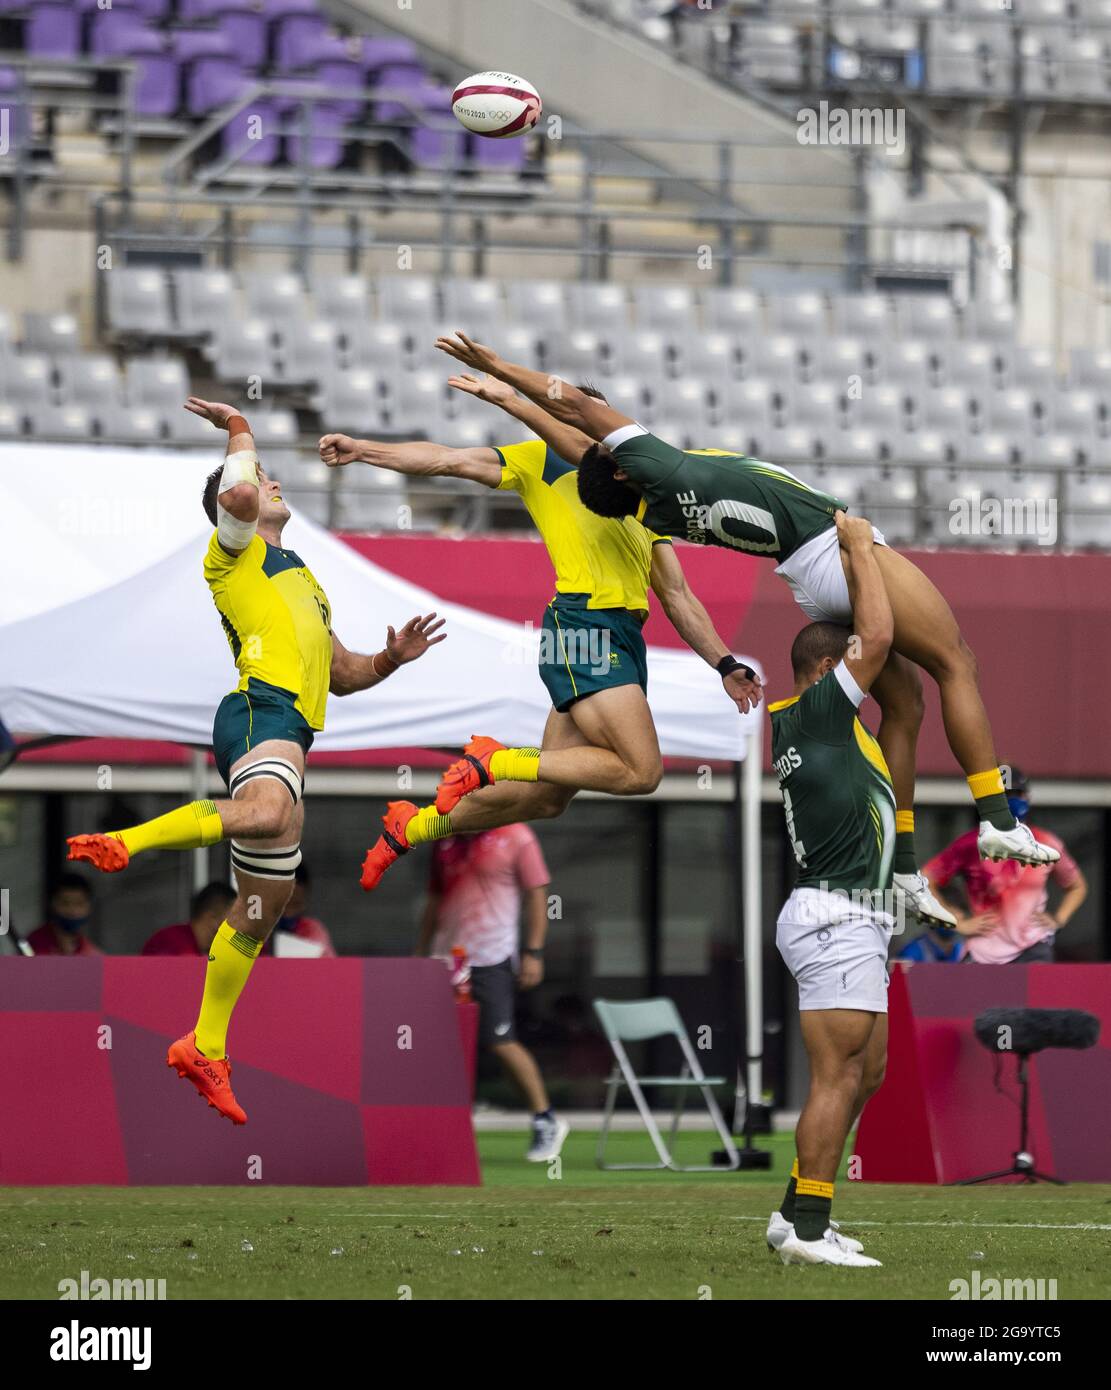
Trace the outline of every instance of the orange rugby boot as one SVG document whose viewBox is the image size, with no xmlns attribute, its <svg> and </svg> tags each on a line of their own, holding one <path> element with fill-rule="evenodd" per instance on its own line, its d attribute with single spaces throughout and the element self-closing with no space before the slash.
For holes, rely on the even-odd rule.
<svg viewBox="0 0 1111 1390">
<path fill-rule="evenodd" d="M 363 862 L 360 883 L 364 891 L 371 891 L 377 887 L 388 868 L 401 856 L 412 848 L 406 836 L 406 826 L 419 809 L 414 803 L 406 801 L 388 802 L 386 813 L 382 816 L 383 832 L 377 841 L 368 851 Z"/>
<path fill-rule="evenodd" d="M 436 809 L 440 814 L 449 814 L 463 797 L 486 786 L 493 785 L 495 781 L 488 766 L 493 753 L 503 750 L 506 746 L 492 738 L 484 736 L 472 736 L 471 741 L 465 746 L 462 757 L 450 765 L 439 782 L 435 801 Z"/>
<path fill-rule="evenodd" d="M 129 866 L 129 851 L 118 836 L 107 834 L 74 835 L 67 839 L 68 851 L 66 860 L 88 862 L 102 872 L 115 874 Z"/>
<path fill-rule="evenodd" d="M 238 1125 L 246 1124 L 247 1116 L 236 1100 L 230 1086 L 231 1065 L 227 1059 L 209 1059 L 197 1050 L 195 1032 L 190 1032 L 170 1045 L 167 1055 L 167 1065 L 176 1070 L 179 1076 L 189 1080 L 209 1105 Z"/>
</svg>

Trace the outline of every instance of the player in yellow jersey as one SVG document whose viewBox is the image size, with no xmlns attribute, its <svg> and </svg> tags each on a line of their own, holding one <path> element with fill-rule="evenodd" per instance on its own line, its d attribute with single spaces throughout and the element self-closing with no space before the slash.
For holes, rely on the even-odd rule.
<svg viewBox="0 0 1111 1390">
<path fill-rule="evenodd" d="M 282 547 L 282 532 L 290 516 L 278 482 L 262 470 L 247 420 L 230 406 L 190 397 L 185 408 L 228 433 L 225 462 L 206 481 L 202 501 L 213 530 L 203 569 L 240 675 L 238 687 L 221 702 L 213 725 L 213 754 L 230 799 L 193 802 L 152 820 L 114 833 L 70 837 L 68 859 L 87 861 L 106 873 L 125 869 L 133 855 L 152 849 L 194 849 L 228 838 L 239 892 L 210 948 L 203 996 L 196 1028 L 170 1046 L 167 1061 L 219 1111 L 239 1124 L 247 1119 L 231 1091 L 226 1039 L 230 1017 L 253 964 L 288 901 L 300 859 L 305 761 L 315 733 L 323 728 L 328 694 L 345 695 L 372 687 L 443 639 L 435 614 L 413 618 L 397 632 L 388 626 L 386 648 L 371 656 L 351 653 L 334 634 L 329 599 L 297 553 Z"/>
<path fill-rule="evenodd" d="M 730 654 L 704 608 L 688 587 L 671 544 L 631 519 L 611 520 L 595 516 L 579 501 L 574 465 L 591 441 L 500 383 L 459 376 L 449 384 L 497 404 L 542 438 L 508 446 L 455 449 L 428 442 L 386 444 L 329 433 L 320 442 L 321 458 L 331 467 L 360 462 L 410 475 L 459 477 L 519 493 L 544 541 L 556 572 L 556 593 L 545 611 L 540 636 L 540 674 L 554 703 L 539 748 L 513 753 L 520 779 L 481 792 L 450 814 L 404 802 L 389 803 L 382 835 L 367 855 L 361 882 L 372 890 L 395 859 L 417 843 L 562 813 L 577 790 L 592 789 L 624 796 L 653 792 L 663 774 L 659 745 L 647 698 L 646 649 L 641 630 L 648 608 L 647 589 L 652 588 L 682 639 L 720 673 L 726 694 L 745 710 L 761 696 L 758 678 Z M 501 750 L 492 739 L 469 743 L 468 754 Z"/>
</svg>

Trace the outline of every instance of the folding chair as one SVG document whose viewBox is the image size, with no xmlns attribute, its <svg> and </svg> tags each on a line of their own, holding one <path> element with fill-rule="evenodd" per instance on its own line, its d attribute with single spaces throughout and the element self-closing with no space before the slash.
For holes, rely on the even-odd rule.
<svg viewBox="0 0 1111 1390">
<path fill-rule="evenodd" d="M 705 1076 L 674 1003 L 670 999 L 658 998 L 632 1002 L 594 1001 L 594 1009 L 615 1057 L 615 1065 L 608 1079 L 605 1108 L 596 1157 L 597 1167 L 610 1170 L 655 1170 L 667 1168 L 677 1172 L 727 1171 L 739 1168 L 740 1157 L 710 1087 L 724 1084 L 724 1078 Z M 728 1165 L 684 1165 L 676 1162 L 669 1148 L 675 1144 L 687 1090 L 691 1085 L 699 1089 L 729 1159 Z M 656 1163 L 606 1163 L 605 1150 L 619 1088 L 628 1086 L 660 1160 Z M 661 1037 L 675 1037 L 684 1059 L 679 1077 L 637 1076 L 622 1044 Z M 641 1090 L 644 1085 L 678 1088 L 678 1097 L 667 1144 L 663 1138 Z"/>
</svg>

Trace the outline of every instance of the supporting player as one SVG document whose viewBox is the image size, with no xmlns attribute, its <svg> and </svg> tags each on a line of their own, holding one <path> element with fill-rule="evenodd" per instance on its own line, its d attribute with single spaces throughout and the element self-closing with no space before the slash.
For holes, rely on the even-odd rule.
<svg viewBox="0 0 1111 1390">
<path fill-rule="evenodd" d="M 887 660 L 893 636 L 893 615 L 876 557 L 870 522 L 836 513 L 836 527 L 847 562 L 856 631 L 828 622 L 814 622 L 799 633 L 790 652 L 795 680 L 794 697 L 770 705 L 773 761 L 783 798 L 787 830 L 798 866 L 796 884 L 777 920 L 777 946 L 798 985 L 803 1038 L 810 1065 L 810 1090 L 796 1130 L 797 1159 L 782 1207 L 771 1217 L 766 1238 L 785 1263 L 819 1263 L 858 1267 L 880 1263 L 861 1254 L 861 1244 L 842 1236 L 829 1224 L 834 1184 L 848 1132 L 882 1078 L 886 1058 L 887 956 L 893 921 L 889 910 L 896 819 L 895 795 L 881 748 L 856 717 L 858 709 Z"/>
<path fill-rule="evenodd" d="M 590 788 L 624 796 L 654 791 L 663 772 L 658 741 L 646 695 L 646 651 L 641 628 L 647 614 L 647 589 L 650 585 L 680 636 L 720 674 L 726 693 L 745 711 L 760 698 L 759 678 L 731 655 L 686 582 L 672 545 L 629 518 L 610 520 L 594 516 L 579 500 L 573 464 L 592 443 L 586 435 L 560 422 L 501 382 L 459 377 L 451 385 L 497 404 L 543 438 L 503 447 L 455 449 L 424 441 L 390 445 L 331 433 L 320 440 L 321 459 L 331 467 L 360 462 L 410 475 L 459 477 L 519 493 L 546 545 L 556 573 L 556 594 L 543 615 L 539 672 L 553 702 L 539 749 L 505 750 L 492 739 L 473 740 L 465 757 L 493 757 L 497 776 L 504 761 L 512 775 L 455 809 L 455 803 L 417 808 L 412 802 L 390 802 L 384 821 L 385 831 L 366 856 L 361 882 L 365 890 L 376 888 L 387 868 L 416 843 L 561 814 L 577 790 Z"/>
<path fill-rule="evenodd" d="M 844 505 L 775 465 L 718 450 L 682 451 L 655 437 L 630 418 L 564 382 L 505 361 L 461 333 L 436 342 L 452 358 L 504 380 L 559 419 L 590 435 L 596 442 L 580 460 L 578 480 L 582 502 L 599 515 L 615 518 L 633 516 L 656 533 L 775 559 L 801 607 L 814 621 L 852 623 L 845 567 L 832 517 Z M 1044 865 L 1058 858 L 1055 850 L 1040 843 L 1010 812 L 978 683 L 976 663 L 943 596 L 915 565 L 888 546 L 873 528 L 876 557 L 894 615 L 892 652 L 872 691 L 884 714 L 878 738 L 892 770 L 899 815 L 894 882 L 918 915 L 953 925 L 953 916 L 935 897 L 918 867 L 913 841 L 913 803 L 916 743 L 922 716 L 922 694 L 916 666 L 924 667 L 938 684 L 945 728 L 951 750 L 964 771 L 980 817 L 978 848 L 982 858 Z M 463 774 L 465 786 L 476 780 Z"/>
<path fill-rule="evenodd" d="M 370 656 L 350 653 L 333 633 L 328 597 L 297 554 L 281 547 L 282 533 L 290 514 L 277 481 L 262 470 L 247 421 L 229 405 L 190 398 L 185 408 L 228 433 L 225 462 L 206 479 L 202 503 L 214 530 L 204 561 L 204 572 L 240 675 L 238 686 L 218 707 L 213 728 L 213 754 L 230 799 L 196 801 L 147 822 L 112 833 L 70 837 L 68 859 L 87 861 L 106 873 L 123 870 L 134 855 L 153 849 L 189 850 L 229 838 L 238 894 L 210 947 L 203 995 L 196 1028 L 172 1044 L 166 1061 L 218 1110 L 240 1125 L 247 1117 L 232 1093 L 225 1041 L 231 1014 L 256 959 L 289 898 L 300 859 L 305 761 L 315 733 L 323 728 L 328 692 L 345 695 L 372 687 L 443 639 L 435 613 L 411 619 L 398 633 L 388 626 L 385 650 Z"/>
</svg>

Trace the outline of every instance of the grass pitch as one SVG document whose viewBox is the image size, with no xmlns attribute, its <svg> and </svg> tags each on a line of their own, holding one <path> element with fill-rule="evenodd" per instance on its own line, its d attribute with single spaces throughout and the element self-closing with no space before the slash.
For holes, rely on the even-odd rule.
<svg viewBox="0 0 1111 1390">
<path fill-rule="evenodd" d="M 760 1140 L 776 1154 L 773 1174 L 602 1173 L 593 1166 L 595 1136 L 573 1133 L 565 1147 L 561 1176 L 523 1162 L 524 1134 L 482 1134 L 483 1188 L 0 1188 L 0 1298 L 56 1299 L 64 1278 L 165 1279 L 168 1299 L 418 1299 L 948 1299 L 953 1278 L 1056 1279 L 1059 1300 L 1111 1298 L 1111 1185 L 951 1188 L 839 1183 L 834 1214 L 885 1267 L 859 1271 L 787 1268 L 766 1249 L 763 1234 L 769 1211 L 779 1202 L 793 1152 L 791 1135 Z M 646 1155 L 643 1137 L 617 1133 L 611 1156 L 628 1162 Z M 681 1135 L 679 1157 L 706 1162 L 711 1136 Z"/>
</svg>

